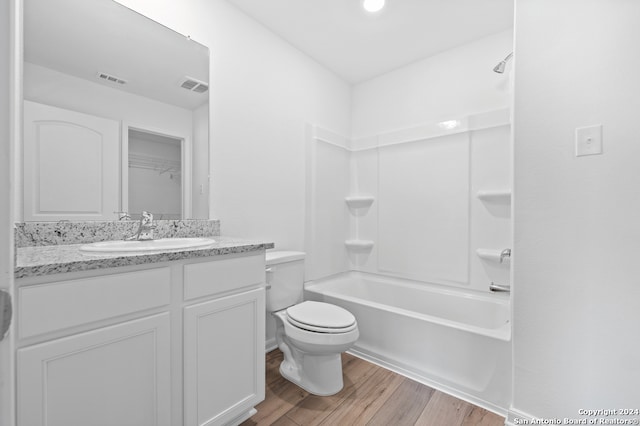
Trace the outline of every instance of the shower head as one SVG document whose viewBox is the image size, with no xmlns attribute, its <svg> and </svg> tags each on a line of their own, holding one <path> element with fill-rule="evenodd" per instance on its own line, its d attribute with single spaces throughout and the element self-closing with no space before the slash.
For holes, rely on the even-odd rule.
<svg viewBox="0 0 640 426">
<path fill-rule="evenodd" d="M 493 71 L 497 73 L 504 73 L 505 68 L 506 64 L 506 60 L 505 62 L 504 60 L 499 63 L 493 68 Z"/>
<path fill-rule="evenodd" d="M 500 62 L 493 68 L 493 71 L 497 73 L 504 73 L 507 62 L 512 58 L 513 54 L 513 52 L 512 52 L 508 55 Z"/>
</svg>

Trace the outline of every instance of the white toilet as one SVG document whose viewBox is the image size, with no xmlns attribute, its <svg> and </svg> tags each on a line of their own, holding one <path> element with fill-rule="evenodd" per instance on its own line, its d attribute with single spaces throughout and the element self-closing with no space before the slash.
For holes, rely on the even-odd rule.
<svg viewBox="0 0 640 426">
<path fill-rule="evenodd" d="M 279 349 L 284 353 L 284 359 L 280 366 L 280 372 L 283 377 L 313 394 L 323 396 L 333 395 L 343 388 L 341 353 L 347 350 L 357 341 L 359 334 L 355 317 L 345 309 L 331 304 L 313 301 L 303 301 L 305 253 L 289 251 L 273 251 L 266 253 L 267 277 L 266 308 L 275 318 L 277 327 L 276 338 Z"/>
</svg>

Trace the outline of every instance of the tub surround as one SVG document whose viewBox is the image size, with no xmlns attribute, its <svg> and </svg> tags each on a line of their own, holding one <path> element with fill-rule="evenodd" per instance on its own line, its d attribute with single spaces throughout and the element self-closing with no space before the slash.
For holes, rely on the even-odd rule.
<svg viewBox="0 0 640 426">
<path fill-rule="evenodd" d="M 309 236 L 305 251 L 312 254 L 307 263 L 306 280 L 314 280 L 351 270 L 387 275 L 490 294 L 489 287 L 491 282 L 508 285 L 510 281 L 508 264 L 489 262 L 475 255 L 477 249 L 503 250 L 511 245 L 510 109 L 502 108 L 495 110 L 448 117 L 446 121 L 432 121 L 349 139 L 322 127 L 309 125 L 307 131 L 309 177 L 306 189 L 308 194 L 306 231 Z M 447 182 L 445 191 L 439 182 Z M 421 226 L 406 226 L 417 223 Z"/>
<path fill-rule="evenodd" d="M 105 222 L 37 222 L 16 224 L 16 255 L 15 278 L 21 278 L 125 266 L 150 264 L 163 262 L 251 252 L 273 248 L 274 244 L 270 242 L 247 240 L 221 236 L 219 220 L 158 220 L 155 232 L 158 238 L 203 237 L 215 238 L 215 244 L 202 249 L 192 248 L 159 252 L 123 254 L 89 254 L 80 252 L 80 247 L 84 244 L 99 241 L 120 240 L 125 235 L 133 235 L 137 227 L 137 221 Z"/>
</svg>

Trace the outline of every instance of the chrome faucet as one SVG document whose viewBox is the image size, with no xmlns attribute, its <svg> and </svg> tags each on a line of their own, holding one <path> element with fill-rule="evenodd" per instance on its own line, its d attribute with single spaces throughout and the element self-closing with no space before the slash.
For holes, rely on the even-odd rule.
<svg viewBox="0 0 640 426">
<path fill-rule="evenodd" d="M 150 212 L 142 211 L 138 229 L 135 235 L 131 237 L 125 238 L 125 240 L 153 240 L 154 236 L 153 231 L 158 226 L 154 224 L 153 220 L 153 216 Z"/>
</svg>

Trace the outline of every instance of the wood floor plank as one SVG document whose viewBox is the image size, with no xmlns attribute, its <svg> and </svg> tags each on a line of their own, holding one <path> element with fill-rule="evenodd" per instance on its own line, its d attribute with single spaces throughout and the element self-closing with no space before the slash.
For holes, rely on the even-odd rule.
<svg viewBox="0 0 640 426">
<path fill-rule="evenodd" d="M 320 425 L 365 425 L 375 414 L 389 397 L 398 387 L 403 382 L 404 378 L 388 370 L 382 369 L 377 369 L 372 376 L 368 378 L 365 382 L 349 395 L 349 397 L 337 406 L 335 410 L 320 423 Z"/>
<path fill-rule="evenodd" d="M 266 383 L 267 385 L 280 377 L 279 371 L 279 367 L 283 359 L 283 355 L 281 351 L 275 350 L 266 354 L 265 361 Z"/>
<path fill-rule="evenodd" d="M 505 422 L 504 418 L 494 413 L 480 407 L 474 406 L 470 412 L 465 418 L 461 426 L 503 426 Z"/>
<path fill-rule="evenodd" d="M 472 408 L 471 404 L 439 391 L 435 391 L 421 415 L 416 422 L 416 425 L 427 426 L 461 425 L 466 416 L 468 415 Z"/>
<path fill-rule="evenodd" d="M 412 380 L 405 379 L 375 414 L 375 415 L 367 424 L 367 426 L 386 426 L 390 425 L 401 426 L 411 426 L 415 424 L 417 420 L 421 415 L 432 395 L 434 390 Z"/>
<path fill-rule="evenodd" d="M 290 410 L 310 394 L 299 387 L 293 385 L 288 381 L 280 376 L 278 371 L 278 378 L 272 381 L 266 386 L 265 393 L 265 400 L 256 407 L 258 411 L 253 417 L 243 423 L 244 426 L 257 425 L 269 425 L 273 424 L 282 417 Z"/>
<path fill-rule="evenodd" d="M 344 388 L 334 396 L 322 397 L 310 394 L 282 377 L 279 372 L 279 365 L 283 357 L 278 349 L 266 355 L 266 399 L 255 408 L 259 412 L 241 426 L 352 426 L 356 425 L 431 426 L 504 426 L 504 418 L 486 410 L 440 392 L 349 354 L 342 354 L 344 381 Z"/>
<path fill-rule="evenodd" d="M 301 425 L 309 426 L 318 424 L 324 420 L 338 406 L 355 391 L 358 385 L 363 382 L 375 372 L 378 367 L 370 363 L 365 362 L 348 354 L 342 354 L 343 363 L 344 385 L 342 390 L 335 395 L 322 397 L 314 395 L 310 395 L 302 401 L 295 407 L 287 413 L 287 417 Z"/>
<path fill-rule="evenodd" d="M 304 426 L 297 423 L 285 416 L 281 417 L 269 425 L 271 426 Z"/>
</svg>

